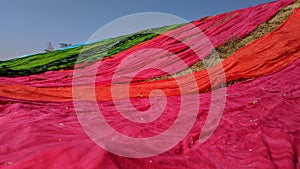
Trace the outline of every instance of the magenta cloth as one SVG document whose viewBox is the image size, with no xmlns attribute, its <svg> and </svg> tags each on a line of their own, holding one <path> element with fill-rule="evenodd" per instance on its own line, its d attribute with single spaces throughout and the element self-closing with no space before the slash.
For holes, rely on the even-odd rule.
<svg viewBox="0 0 300 169">
<path fill-rule="evenodd" d="M 212 51 L 214 47 L 220 46 L 233 37 L 242 38 L 246 36 L 261 24 L 267 21 L 278 12 L 278 10 L 294 2 L 294 0 L 279 0 L 279 1 L 239 10 L 224 14 L 217 15 L 211 18 L 199 20 L 187 25 L 169 32 L 151 40 L 139 46 L 139 45 L 118 54 L 113 58 L 102 63 L 99 68 L 95 68 L 95 65 L 90 65 L 82 70 L 83 76 L 79 76 L 83 84 L 86 82 L 87 75 L 92 70 L 98 70 L 96 80 L 96 84 L 101 85 L 106 84 L 110 84 L 112 78 L 118 69 L 119 75 L 114 77 L 114 83 L 144 80 L 150 78 L 161 76 L 167 73 L 158 69 L 164 69 L 171 74 L 178 72 L 199 61 L 208 55 Z M 67 86 L 71 86 L 73 71 L 68 71 L 64 72 L 58 71 L 50 71 L 41 74 L 22 77 L 8 78 L 0 77 L 0 84 L 18 84 L 42 87 Z M 201 29 L 213 45 L 208 45 L 206 38 L 199 33 Z M 123 61 L 134 53 L 138 53 L 136 57 L 130 57 L 132 60 Z M 167 56 L 171 53 L 176 54 L 176 56 Z M 143 51 L 149 49 L 160 49 L 154 50 Z M 135 76 L 134 73 L 142 71 Z M 122 62 L 122 67 L 117 68 Z M 145 70 L 142 68 L 151 68 Z M 169 37 L 176 37 L 177 39 Z"/>
<path fill-rule="evenodd" d="M 190 132 L 179 144 L 169 151 L 154 157 L 139 159 L 128 158 L 117 156 L 103 150 L 90 140 L 82 129 L 75 114 L 73 104 L 69 102 L 62 103 L 48 102 L 34 102 L 1 98 L 0 113 L 1 130 L 0 135 L 1 140 L 0 153 L 0 168 L 16 169 L 23 168 L 58 168 L 86 169 L 103 168 L 109 169 L 120 168 L 161 168 L 165 169 L 194 168 L 257 168 L 261 169 L 284 168 L 299 168 L 300 146 L 300 61 L 299 59 L 292 64 L 279 72 L 250 81 L 235 84 L 227 88 L 227 97 L 224 114 L 214 134 L 203 145 L 197 142 L 201 129 L 206 118 L 210 103 L 211 93 L 205 93 L 200 95 L 201 104 L 196 123 Z M 133 137 L 148 136 L 160 133 L 166 129 L 177 116 L 179 96 L 168 97 L 168 104 L 162 118 L 158 119 L 150 125 L 138 125 L 120 117 L 112 102 L 101 102 L 97 103 L 103 108 L 106 119 L 111 121 L 110 125 L 120 132 Z M 140 110 L 149 108 L 148 100 L 144 98 L 133 98 L 131 102 L 139 104 L 135 106 Z"/>
</svg>

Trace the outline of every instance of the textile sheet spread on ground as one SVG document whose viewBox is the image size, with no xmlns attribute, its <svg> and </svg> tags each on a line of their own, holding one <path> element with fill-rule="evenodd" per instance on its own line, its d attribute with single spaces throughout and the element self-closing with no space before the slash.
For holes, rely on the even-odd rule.
<svg viewBox="0 0 300 169">
<path fill-rule="evenodd" d="M 235 84 L 227 88 L 227 97 L 224 114 L 220 123 L 215 132 L 209 140 L 202 144 L 197 141 L 208 111 L 211 97 L 210 93 L 200 94 L 201 105 L 196 122 L 187 136 L 176 146 L 169 151 L 151 158 L 135 159 L 122 157 L 106 152 L 100 148 L 88 138 L 78 121 L 72 102 L 44 102 L 19 100 L 1 97 L 0 115 L 1 131 L 0 162 L 9 164 L 4 168 L 43 168 L 45 165 L 50 168 L 121 168 L 164 168 L 168 169 L 181 168 L 223 168 L 227 166 L 231 168 L 299 168 L 300 144 L 300 116 L 299 112 L 300 106 L 300 60 L 298 60 L 280 72 L 259 78 L 253 81 Z M 108 123 L 119 132 L 133 137 L 144 136 L 149 136 L 163 132 L 177 117 L 179 96 L 169 96 L 167 107 L 161 117 L 150 124 L 144 125 L 133 123 L 121 117 L 111 101 L 99 101 L 98 104 L 105 108 L 103 113 Z M 150 103 L 144 98 L 135 98 L 133 102 L 140 103 L 138 109 L 147 109 Z M 89 109 L 89 102 L 85 102 L 87 111 L 94 111 Z"/>
<path fill-rule="evenodd" d="M 138 67 L 144 67 L 148 66 L 167 69 L 171 71 L 168 72 L 176 73 L 184 68 L 176 57 L 182 58 L 180 60 L 185 62 L 187 68 L 210 54 L 213 48 L 223 44 L 232 38 L 237 38 L 237 39 L 245 37 L 261 24 L 267 21 L 278 12 L 278 10 L 292 3 L 294 0 L 283 0 L 279 1 L 239 10 L 223 14 L 217 15 L 211 18 L 199 20 L 169 32 L 165 33 L 158 37 L 136 46 L 129 49 L 116 55 L 111 59 L 104 61 L 99 68 L 96 80 L 97 84 L 111 84 L 111 79 L 118 65 L 123 62 L 122 68 L 128 68 L 119 74 L 121 75 L 113 78 L 115 82 L 128 82 L 130 77 L 134 72 L 130 72 L 129 66 L 133 71 Z M 72 71 L 60 72 L 62 71 L 51 71 L 44 73 L 30 76 L 11 78 L 0 78 L 0 84 L 20 84 L 43 87 L 58 86 L 72 86 Z M 142 80 L 163 75 L 166 73 L 155 69 L 149 69 L 138 75 L 132 81 Z M 134 61 L 128 61 L 124 64 L 124 59 L 135 53 L 137 56 Z M 83 70 L 84 74 L 87 74 L 96 65 L 92 65 Z M 78 78 L 82 78 L 82 83 L 86 83 L 86 76 L 78 77 Z M 155 48 L 160 50 L 154 50 L 142 51 L 148 49 L 153 49 Z M 168 56 L 171 53 L 176 53 L 176 55 Z M 202 30 L 206 37 L 200 34 Z M 144 53 L 141 54 L 137 53 L 140 51 Z M 160 57 L 160 61 L 156 59 Z"/>
</svg>

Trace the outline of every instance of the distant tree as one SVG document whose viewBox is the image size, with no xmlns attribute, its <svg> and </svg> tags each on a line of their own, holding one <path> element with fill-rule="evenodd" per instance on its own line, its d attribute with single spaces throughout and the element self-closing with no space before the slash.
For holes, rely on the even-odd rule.
<svg viewBox="0 0 300 169">
<path fill-rule="evenodd" d="M 46 52 L 50 52 L 54 50 L 54 48 L 52 44 L 50 43 L 52 42 L 49 42 L 47 48 L 45 50 Z"/>
<path fill-rule="evenodd" d="M 67 46 L 72 46 L 72 44 L 71 43 L 67 44 L 69 43 L 58 43 L 60 44 L 60 48 L 69 47 Z"/>
</svg>

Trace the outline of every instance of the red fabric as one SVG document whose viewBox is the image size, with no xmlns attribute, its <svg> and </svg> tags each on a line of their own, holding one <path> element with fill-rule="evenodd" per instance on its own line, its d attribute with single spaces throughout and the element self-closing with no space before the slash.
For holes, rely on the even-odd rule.
<svg viewBox="0 0 300 169">
<path fill-rule="evenodd" d="M 207 72 L 208 70 L 212 72 L 212 77 L 217 77 L 221 71 L 217 68 L 223 67 L 226 77 L 226 81 L 229 82 L 233 80 L 255 78 L 270 73 L 275 72 L 285 67 L 293 62 L 300 57 L 300 33 L 298 30 L 300 26 L 300 9 L 296 9 L 286 22 L 273 32 L 257 40 L 251 44 L 245 47 L 230 57 L 225 60 L 220 64 L 207 70 L 203 70 L 194 74 L 176 78 L 181 79 L 184 83 L 184 89 L 180 92 L 175 80 L 170 79 L 152 82 L 142 82 L 131 83 L 129 96 L 130 98 L 143 96 L 147 98 L 153 89 L 162 89 L 167 96 L 174 95 L 178 95 L 184 93 L 191 93 L 201 91 L 206 91 L 212 87 L 218 86 L 221 81 L 217 78 L 210 79 Z M 1 96 L 15 98 L 30 100 L 59 101 L 68 101 L 72 100 L 72 88 L 68 87 L 64 88 L 40 88 L 18 85 L 0 85 Z M 111 100 L 112 98 L 110 85 L 96 86 L 96 94 L 98 100 Z M 127 98 L 127 93 L 124 93 L 124 89 L 127 85 L 120 84 L 113 86 L 118 89 L 114 91 L 116 99 Z M 195 77 L 197 81 L 198 87 L 190 86 L 189 80 L 193 77 Z M 73 88 L 75 91 L 80 89 L 84 91 L 88 87 L 82 86 L 83 87 Z M 82 95 L 82 99 L 94 99 L 86 95 Z"/>
<path fill-rule="evenodd" d="M 246 82 L 235 84 L 227 88 L 227 97 L 224 114 L 217 129 L 209 140 L 202 144 L 197 141 L 210 105 L 211 93 L 205 93 L 200 95 L 201 104 L 196 123 L 187 136 L 176 146 L 167 152 L 150 158 L 137 159 L 121 157 L 104 151 L 91 141 L 83 131 L 77 119 L 72 102 L 45 102 L 18 100 L 0 97 L 0 122 L 1 126 L 0 133 L 1 142 L 0 151 L 0 168 L 10 169 L 29 168 L 59 168 L 86 169 L 103 168 L 107 169 L 122 168 L 157 168 L 161 169 L 204 168 L 256 168 L 261 169 L 284 168 L 299 168 L 300 146 L 300 73 L 300 59 L 278 73 L 258 78 L 250 82 Z M 172 123 L 172 119 L 177 117 L 178 109 L 177 105 L 179 96 L 169 96 L 165 115 L 150 126 L 138 125 L 119 117 L 117 111 L 111 101 L 97 103 L 105 109 L 104 116 L 111 121 L 110 125 L 122 133 L 135 137 L 160 133 Z M 148 100 L 144 98 L 133 98 L 132 102 L 139 103 L 139 109 L 148 109 Z M 88 103 L 86 103 L 86 111 L 92 111 Z"/>
<path fill-rule="evenodd" d="M 118 65 L 123 61 L 123 68 L 127 68 L 118 77 L 114 77 L 114 82 L 128 82 L 133 73 L 136 69 L 134 68 L 149 66 L 167 69 L 172 73 L 177 72 L 199 61 L 210 53 L 213 48 L 221 45 L 234 36 L 238 38 L 242 38 L 246 36 L 250 33 L 262 23 L 267 21 L 278 12 L 278 10 L 292 3 L 294 0 L 281 0 L 279 1 L 239 10 L 215 16 L 205 20 L 201 19 L 192 23 L 164 34 L 158 37 L 129 49 L 116 55 L 111 59 L 104 61 L 99 68 L 96 80 L 96 85 L 111 84 L 111 79 Z M 43 87 L 68 86 L 72 86 L 72 72 L 70 71 L 63 72 L 59 71 L 51 71 L 42 74 L 23 77 L 9 78 L 0 78 L 0 84 L 10 84 L 14 85 L 19 84 Z M 167 73 L 154 69 L 149 69 L 137 75 L 133 80 L 134 81 L 142 80 L 154 77 L 165 75 Z M 151 50 L 144 52 L 132 61 L 124 62 L 125 59 L 135 52 L 153 48 L 160 49 L 162 50 L 159 52 Z M 165 57 L 170 53 L 174 53 L 187 65 L 182 67 L 182 63 L 177 59 L 173 57 Z M 84 69 L 82 73 L 88 74 L 95 65 L 92 65 Z M 201 29 L 209 39 L 212 44 L 211 46 L 205 38 L 199 34 Z M 86 75 L 81 77 L 81 83 L 86 83 Z M 171 38 L 169 37 L 175 37 L 178 39 Z"/>
<path fill-rule="evenodd" d="M 27 86 L 0 85 L 0 139 L 0 168 L 16 169 L 23 168 L 53 168 L 88 169 L 103 168 L 107 169 L 124 168 L 149 168 L 166 169 L 199 168 L 256 168 L 260 169 L 291 168 L 300 168 L 299 160 L 300 154 L 300 58 L 300 36 L 299 29 L 300 9 L 297 9 L 283 25 L 275 31 L 256 41 L 222 62 L 227 81 L 243 78 L 256 78 L 255 80 L 238 83 L 228 87 L 224 113 L 217 128 L 211 137 L 201 145 L 198 141 L 200 133 L 208 114 L 211 104 L 211 93 L 207 92 L 200 95 L 197 99 L 200 103 L 200 109 L 195 123 L 185 138 L 172 149 L 162 154 L 153 157 L 138 159 L 122 157 L 115 155 L 103 150 L 93 143 L 83 130 L 77 118 L 72 101 L 72 88 L 39 88 Z M 149 109 L 148 93 L 155 87 L 163 89 L 167 96 L 167 105 L 161 117 L 149 124 L 139 124 L 130 122 L 119 114 L 120 110 L 127 111 L 128 106 L 125 100 L 117 100 L 121 106 L 118 112 L 112 101 L 102 101 L 110 98 L 110 86 L 97 86 L 98 104 L 110 125 L 119 132 L 132 137 L 147 137 L 159 134 L 166 130 L 177 118 L 180 102 L 177 85 L 173 79 L 154 82 L 142 83 L 133 83 L 131 87 L 131 103 L 140 111 Z M 208 90 L 210 85 L 206 70 L 194 74 L 197 80 L 198 88 L 190 88 L 188 82 L 182 97 L 189 97 L 188 93 Z M 87 111 L 93 111 L 90 102 L 85 102 Z M 220 81 L 216 80 L 211 82 L 213 86 L 217 86 Z M 216 68 L 211 69 L 215 74 L 219 73 Z M 120 91 L 120 99 L 126 96 Z M 189 79 L 190 75 L 178 78 Z M 159 103 L 156 107 L 162 107 Z"/>
</svg>

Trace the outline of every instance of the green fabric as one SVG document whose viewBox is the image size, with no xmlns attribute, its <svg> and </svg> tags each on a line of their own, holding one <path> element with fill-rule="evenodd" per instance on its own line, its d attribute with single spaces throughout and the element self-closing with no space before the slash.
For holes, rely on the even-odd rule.
<svg viewBox="0 0 300 169">
<path fill-rule="evenodd" d="M 62 50 L 58 50 L 46 53 L 37 54 L 30 56 L 22 58 L 16 58 L 11 60 L 5 61 L 0 61 L 0 76 L 7 76 L 30 75 L 40 73 L 47 71 L 71 68 L 75 63 L 88 62 L 110 56 L 114 55 L 142 42 L 149 40 L 166 31 L 167 31 L 181 26 L 185 24 L 178 24 L 157 28 L 140 31 L 136 33 L 117 37 L 108 39 L 102 41 L 87 45 L 70 49 Z M 80 58 L 77 57 L 80 53 Z"/>
</svg>

